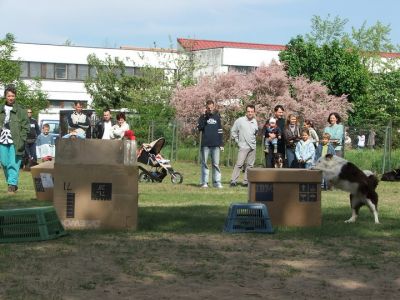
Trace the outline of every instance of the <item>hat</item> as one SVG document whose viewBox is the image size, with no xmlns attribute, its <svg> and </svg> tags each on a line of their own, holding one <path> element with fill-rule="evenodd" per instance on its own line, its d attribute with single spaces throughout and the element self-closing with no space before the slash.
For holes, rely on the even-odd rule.
<svg viewBox="0 0 400 300">
<path fill-rule="evenodd" d="M 276 123 L 276 119 L 274 118 L 270 118 L 269 121 L 270 124 L 275 124 Z"/>
</svg>

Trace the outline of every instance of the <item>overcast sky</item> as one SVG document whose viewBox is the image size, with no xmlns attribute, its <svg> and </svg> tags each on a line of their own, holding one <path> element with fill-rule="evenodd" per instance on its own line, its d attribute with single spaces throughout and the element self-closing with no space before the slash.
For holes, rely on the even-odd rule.
<svg viewBox="0 0 400 300">
<path fill-rule="evenodd" d="M 18 42 L 24 42 L 50 44 L 62 44 L 69 39 L 75 46 L 118 47 L 125 45 L 144 47 L 176 47 L 176 38 L 190 38 L 274 44 L 285 44 L 294 36 L 310 32 L 310 21 L 313 15 L 318 15 L 324 19 L 329 15 L 349 19 L 346 30 L 350 32 L 351 27 L 360 28 L 364 21 L 370 26 L 379 21 L 386 25 L 391 24 L 391 39 L 394 44 L 400 44 L 400 0 L 394 0 L 192 0 L 108 0 L 0 0 L 0 34 L 2 39 L 8 31 L 14 34 Z"/>
</svg>

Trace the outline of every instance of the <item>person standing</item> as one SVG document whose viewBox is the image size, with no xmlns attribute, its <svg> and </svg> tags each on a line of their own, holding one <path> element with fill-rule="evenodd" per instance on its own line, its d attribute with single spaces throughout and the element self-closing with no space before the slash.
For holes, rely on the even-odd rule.
<svg viewBox="0 0 400 300">
<path fill-rule="evenodd" d="M 295 153 L 299 167 L 301 168 L 310 169 L 313 163 L 314 163 L 315 153 L 315 146 L 313 142 L 310 137 L 310 134 L 308 129 L 303 129 L 301 132 L 301 140 L 297 143 L 295 151 Z"/>
<path fill-rule="evenodd" d="M 223 133 L 220 114 L 215 109 L 215 103 L 211 100 L 206 101 L 206 108 L 205 113 L 201 115 L 198 121 L 198 130 L 201 131 L 201 180 L 201 188 L 208 188 L 209 174 L 209 170 L 207 164 L 208 156 L 211 155 L 212 169 L 212 183 L 215 188 L 222 188 L 220 166 L 219 168 L 220 151 L 223 151 Z"/>
<path fill-rule="evenodd" d="M 2 127 L 0 137 L 0 160 L 8 186 L 8 193 L 13 194 L 18 190 L 19 172 L 21 162 L 25 149 L 25 143 L 30 129 L 28 117 L 25 109 L 15 102 L 17 92 L 14 86 L 10 85 L 5 88 L 4 94 L 5 100 L 5 105 L 0 108 L 0 123 Z"/>
<path fill-rule="evenodd" d="M 37 121 L 32 116 L 32 109 L 28 107 L 27 112 L 30 128 L 25 145 L 25 150 L 26 160 L 25 165 L 30 167 L 36 165 L 37 163 L 36 144 L 36 140 L 38 136 L 39 136 L 41 132 Z"/>
<path fill-rule="evenodd" d="M 298 125 L 297 118 L 294 114 L 290 114 L 288 118 L 284 133 L 286 144 L 286 149 L 288 168 L 297 168 L 298 166 L 295 153 L 296 146 L 300 139 L 300 130 Z"/>
<path fill-rule="evenodd" d="M 67 117 L 69 133 L 73 133 L 75 135 L 80 138 L 86 138 L 86 132 L 90 125 L 89 119 L 87 115 L 82 111 L 83 109 L 83 105 L 81 101 L 76 101 L 74 102 L 74 106 L 75 110 Z M 69 137 L 69 135 L 68 135 L 64 137 Z"/>
<path fill-rule="evenodd" d="M 112 128 L 115 124 L 114 120 L 112 119 L 111 112 L 109 108 L 107 108 L 103 110 L 103 116 L 102 120 L 98 121 L 95 126 L 94 129 L 93 134 L 93 138 L 102 139 L 111 139 L 111 132 Z"/>
<path fill-rule="evenodd" d="M 284 108 L 282 105 L 276 105 L 274 108 L 274 117 L 276 120 L 276 124 L 282 134 L 280 139 L 278 139 L 277 149 L 277 153 L 281 154 L 283 159 L 285 159 L 285 140 L 284 131 L 285 127 Z M 265 166 L 268 168 L 273 168 L 274 166 L 274 152 L 273 154 L 270 150 L 268 153 L 265 153 Z M 269 120 L 268 119 L 264 126 L 265 130 L 267 128 Z"/>
<path fill-rule="evenodd" d="M 130 125 L 126 122 L 126 118 L 125 113 L 121 112 L 116 115 L 117 122 L 111 129 L 110 137 L 111 139 L 115 139 L 122 140 L 126 131 L 130 129 L 129 126 Z"/>
<path fill-rule="evenodd" d="M 242 186 L 248 186 L 248 182 L 247 173 L 248 169 L 253 167 L 255 161 L 256 155 L 256 137 L 258 130 L 258 126 L 257 122 L 255 118 L 255 105 L 246 105 L 246 115 L 237 119 L 234 124 L 231 130 L 231 136 L 235 141 L 239 148 L 237 160 L 235 165 L 233 171 L 231 178 L 230 186 L 233 187 L 237 186 L 237 181 L 241 172 L 243 166 L 246 161 L 246 167 L 245 169 L 243 182 Z"/>
<path fill-rule="evenodd" d="M 334 146 L 336 155 L 340 157 L 343 157 L 343 149 L 344 131 L 344 127 L 341 123 L 341 118 L 339 114 L 335 112 L 333 112 L 329 114 L 328 119 L 329 126 L 325 127 L 324 132 L 325 133 L 329 133 L 331 137 L 330 142 L 333 146 Z"/>
</svg>

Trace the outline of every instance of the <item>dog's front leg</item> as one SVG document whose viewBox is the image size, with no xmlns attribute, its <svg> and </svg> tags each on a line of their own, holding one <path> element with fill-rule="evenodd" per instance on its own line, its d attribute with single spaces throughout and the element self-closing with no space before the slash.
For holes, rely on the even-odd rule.
<svg viewBox="0 0 400 300">
<path fill-rule="evenodd" d="M 367 199 L 366 201 L 369 208 L 372 213 L 373 213 L 375 224 L 380 224 L 378 216 L 378 213 L 375 206 L 370 199 Z"/>
</svg>

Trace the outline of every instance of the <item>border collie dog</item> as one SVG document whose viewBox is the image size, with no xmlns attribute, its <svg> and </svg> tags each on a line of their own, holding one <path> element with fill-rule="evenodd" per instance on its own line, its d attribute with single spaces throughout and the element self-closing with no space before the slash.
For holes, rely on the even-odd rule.
<svg viewBox="0 0 400 300">
<path fill-rule="evenodd" d="M 378 183 L 377 177 L 370 171 L 362 171 L 354 164 L 340 157 L 329 154 L 320 158 L 313 169 L 321 170 L 325 179 L 338 188 L 350 193 L 350 203 L 352 210 L 352 217 L 344 222 L 351 223 L 355 222 L 358 216 L 359 210 L 363 205 L 367 205 L 373 214 L 375 223 L 379 224 L 377 208 L 378 200 L 378 195 L 375 190 L 376 190 Z"/>
<path fill-rule="evenodd" d="M 274 156 L 274 168 L 283 168 L 284 161 L 283 157 L 281 153 L 275 153 Z"/>
</svg>

